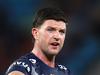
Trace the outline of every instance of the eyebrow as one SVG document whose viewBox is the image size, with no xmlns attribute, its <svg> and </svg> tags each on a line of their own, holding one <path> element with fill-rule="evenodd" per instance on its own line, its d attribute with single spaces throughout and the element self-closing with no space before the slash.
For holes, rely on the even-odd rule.
<svg viewBox="0 0 100 75">
<path fill-rule="evenodd" d="M 48 26 L 47 28 L 49 28 L 55 30 L 56 28 Z"/>
<path fill-rule="evenodd" d="M 55 30 L 56 28 L 49 26 L 46 28 L 50 28 Z M 65 29 L 59 29 L 65 31 L 67 30 Z"/>
</svg>

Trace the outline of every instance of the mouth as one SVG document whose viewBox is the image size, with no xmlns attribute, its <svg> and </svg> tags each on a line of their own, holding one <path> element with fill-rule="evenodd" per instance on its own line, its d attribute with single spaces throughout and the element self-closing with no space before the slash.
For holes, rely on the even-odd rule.
<svg viewBox="0 0 100 75">
<path fill-rule="evenodd" d="M 61 45 L 57 42 L 53 42 L 49 45 L 56 46 L 54 47 Z"/>
</svg>

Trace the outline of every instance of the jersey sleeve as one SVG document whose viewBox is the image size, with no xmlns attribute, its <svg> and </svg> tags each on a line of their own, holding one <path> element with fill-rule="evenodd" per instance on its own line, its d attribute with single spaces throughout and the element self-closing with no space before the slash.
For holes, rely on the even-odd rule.
<svg viewBox="0 0 100 75">
<path fill-rule="evenodd" d="M 30 73 L 31 69 L 31 67 L 29 63 L 27 61 L 23 60 L 19 60 L 17 61 L 16 61 L 12 64 L 10 66 L 6 72 L 6 74 L 4 75 L 8 75 L 10 72 L 15 71 L 19 71 L 25 74 L 26 75 L 30 75 L 31 71 Z"/>
<path fill-rule="evenodd" d="M 72 75 L 70 70 L 68 68 L 67 71 L 68 75 Z"/>
<path fill-rule="evenodd" d="M 58 65 L 61 71 L 62 70 L 65 74 L 63 75 L 72 75 L 69 69 L 67 68 L 63 65 Z"/>
</svg>

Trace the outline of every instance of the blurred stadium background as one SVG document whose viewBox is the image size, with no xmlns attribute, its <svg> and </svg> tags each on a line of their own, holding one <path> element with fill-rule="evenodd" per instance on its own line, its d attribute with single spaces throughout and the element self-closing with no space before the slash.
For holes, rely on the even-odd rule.
<svg viewBox="0 0 100 75">
<path fill-rule="evenodd" d="M 68 38 L 66 38 L 65 44 L 62 51 L 61 52 L 58 56 L 57 59 L 58 62 L 63 64 L 67 66 L 72 71 L 73 75 L 100 75 L 100 34 L 99 36 L 100 30 L 100 0 L 0 0 L 0 75 L 4 75 L 5 72 L 10 64 L 15 60 L 21 56 L 32 50 L 31 33 L 31 27 L 34 14 L 39 8 L 43 7 L 52 6 L 61 8 L 66 14 L 66 15 L 70 16 L 69 27 L 69 31 Z"/>
</svg>

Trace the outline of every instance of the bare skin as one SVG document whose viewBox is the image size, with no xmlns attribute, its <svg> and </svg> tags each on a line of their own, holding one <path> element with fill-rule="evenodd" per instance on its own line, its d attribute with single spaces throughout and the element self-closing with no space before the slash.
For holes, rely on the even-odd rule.
<svg viewBox="0 0 100 75">
<path fill-rule="evenodd" d="M 66 24 L 62 21 L 50 20 L 46 20 L 40 28 L 33 28 L 32 31 L 32 35 L 34 36 L 35 40 L 35 42 L 33 50 L 32 49 L 33 54 L 34 54 L 46 64 L 51 67 L 55 67 L 55 58 L 56 56 L 60 51 L 64 43 L 66 28 Z M 50 44 L 55 42 L 59 44 L 60 45 L 54 46 Z"/>
<path fill-rule="evenodd" d="M 25 75 L 25 74 L 19 71 L 14 71 L 8 74 L 9 75 Z"/>
<path fill-rule="evenodd" d="M 55 66 L 55 58 L 57 54 L 61 51 L 61 49 L 63 46 L 65 38 L 66 28 L 66 24 L 62 21 L 50 20 L 46 20 L 42 25 L 41 27 L 37 28 L 32 28 L 32 34 L 35 39 L 34 47 L 32 51 L 33 55 L 34 54 L 47 65 L 50 67 L 54 68 Z M 26 75 L 22 73 L 23 72 L 18 71 L 14 71 L 8 74 L 9 75 Z"/>
</svg>

